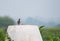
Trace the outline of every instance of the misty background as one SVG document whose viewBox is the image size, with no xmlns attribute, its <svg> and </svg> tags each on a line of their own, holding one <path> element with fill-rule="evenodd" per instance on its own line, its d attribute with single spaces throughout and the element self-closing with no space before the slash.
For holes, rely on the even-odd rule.
<svg viewBox="0 0 60 41">
<path fill-rule="evenodd" d="M 50 26 L 60 26 L 60 0 L 0 0 L 0 15 L 1 17 L 6 16 L 8 16 L 12 18 L 12 20 L 13 18 L 15 22 L 16 21 L 20 18 L 21 18 L 21 24 L 31 24 L 41 26 L 39 25 Z"/>
</svg>

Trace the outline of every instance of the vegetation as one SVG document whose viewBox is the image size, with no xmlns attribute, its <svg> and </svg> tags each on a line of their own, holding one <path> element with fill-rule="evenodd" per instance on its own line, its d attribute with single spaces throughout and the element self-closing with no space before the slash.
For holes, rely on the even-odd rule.
<svg viewBox="0 0 60 41">
<path fill-rule="evenodd" d="M 43 41 L 60 41 L 60 27 L 54 27 L 50 28 L 52 27 L 46 28 L 43 27 L 45 26 L 40 26 L 39 30 L 40 30 L 42 37 Z M 14 20 L 7 16 L 4 17 L 0 17 L 0 41 L 5 41 L 6 37 L 7 39 L 7 34 L 5 30 L 7 29 L 5 27 L 9 26 L 7 25 L 12 25 L 16 23 L 13 21 Z"/>
<path fill-rule="evenodd" d="M 43 39 L 43 41 L 60 41 L 60 28 L 56 27 L 58 28 L 53 28 L 55 27 L 51 28 L 44 28 L 40 29 L 41 34 Z"/>
<path fill-rule="evenodd" d="M 5 17 L 0 17 L 0 27 L 8 27 L 6 26 L 11 25 L 15 24 L 14 20 L 11 18 L 7 16 L 3 16 Z"/>
<path fill-rule="evenodd" d="M 15 24 L 14 20 L 11 18 L 7 16 L 3 16 L 5 17 L 0 17 L 0 41 L 5 41 L 5 40 L 7 37 L 7 33 L 6 32 L 8 25 L 12 25 Z"/>
<path fill-rule="evenodd" d="M 5 29 L 0 28 L 0 41 L 5 41 L 6 34 L 4 30 Z"/>
</svg>

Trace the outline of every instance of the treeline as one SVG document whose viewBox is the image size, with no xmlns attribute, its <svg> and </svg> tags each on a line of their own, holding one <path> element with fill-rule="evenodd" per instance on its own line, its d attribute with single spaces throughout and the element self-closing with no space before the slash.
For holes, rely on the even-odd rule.
<svg viewBox="0 0 60 41">
<path fill-rule="evenodd" d="M 15 21 L 11 18 L 7 16 L 3 16 L 5 17 L 0 17 L 0 27 L 7 27 L 9 25 L 14 25 L 15 23 Z"/>
</svg>

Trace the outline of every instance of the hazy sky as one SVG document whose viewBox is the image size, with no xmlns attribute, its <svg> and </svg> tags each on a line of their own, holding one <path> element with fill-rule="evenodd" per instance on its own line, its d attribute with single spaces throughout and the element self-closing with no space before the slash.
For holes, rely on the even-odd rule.
<svg viewBox="0 0 60 41">
<path fill-rule="evenodd" d="M 17 19 L 20 17 L 23 19 L 27 18 L 28 17 L 33 17 L 39 19 L 41 19 L 43 21 L 47 21 L 51 20 L 56 22 L 60 21 L 60 0 L 0 0 L 0 16 L 5 16 L 6 15 L 11 17 L 16 20 Z"/>
</svg>

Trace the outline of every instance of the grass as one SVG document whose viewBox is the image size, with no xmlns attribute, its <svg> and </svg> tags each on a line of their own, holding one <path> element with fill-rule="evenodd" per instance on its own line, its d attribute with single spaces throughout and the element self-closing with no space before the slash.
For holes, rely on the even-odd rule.
<svg viewBox="0 0 60 41">
<path fill-rule="evenodd" d="M 44 41 L 60 41 L 60 28 L 44 28 L 40 29 L 43 40 Z"/>
</svg>

